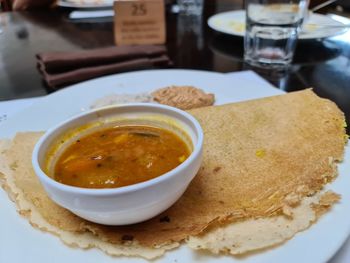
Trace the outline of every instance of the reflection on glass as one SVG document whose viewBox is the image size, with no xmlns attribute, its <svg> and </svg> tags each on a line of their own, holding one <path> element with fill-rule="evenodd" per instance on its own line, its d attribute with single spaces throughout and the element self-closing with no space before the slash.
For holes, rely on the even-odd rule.
<svg viewBox="0 0 350 263">
<path fill-rule="evenodd" d="M 243 70 L 253 70 L 263 78 L 269 82 L 274 86 L 282 90 L 286 90 L 287 89 L 290 77 L 291 71 L 290 69 L 280 70 L 270 69 L 266 68 L 256 67 L 246 63 L 244 63 L 243 66 Z"/>
<path fill-rule="evenodd" d="M 193 64 L 191 62 L 193 58 L 193 54 L 194 54 L 203 49 L 204 44 L 202 26 L 202 16 L 189 16 L 179 13 L 177 21 L 177 42 L 176 44 L 178 49 L 182 51 L 177 54 L 177 62 L 181 65 L 185 66 Z"/>
</svg>

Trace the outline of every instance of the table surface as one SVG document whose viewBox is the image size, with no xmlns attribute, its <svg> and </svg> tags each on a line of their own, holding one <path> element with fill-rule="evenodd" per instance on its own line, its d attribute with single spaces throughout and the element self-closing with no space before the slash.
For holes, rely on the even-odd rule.
<svg viewBox="0 0 350 263">
<path fill-rule="evenodd" d="M 0 101 L 41 96 L 54 91 L 45 86 L 36 67 L 35 55 L 39 52 L 80 50 L 114 45 L 113 30 L 113 23 L 111 18 L 88 21 L 71 21 L 68 17 L 72 9 L 58 8 L 54 10 L 2 13 L 0 15 L 0 46 Z M 350 123 L 350 31 L 342 35 L 321 40 L 299 41 L 293 63 L 289 73 L 284 74 L 265 71 L 255 71 L 277 87 L 286 91 L 293 91 L 313 87 L 316 93 L 321 96 L 333 100 L 345 113 L 348 123 Z M 167 12 L 167 47 L 175 68 L 197 69 L 221 72 L 229 72 L 253 69 L 243 63 L 243 39 L 239 37 L 229 36 L 213 32 L 207 25 L 207 18 L 216 13 L 229 10 L 241 9 L 242 6 L 235 4 L 228 4 L 226 0 L 221 0 L 212 5 L 211 1 L 206 1 L 203 17 L 187 17 Z M 340 262 L 347 256 L 349 244 L 344 247 L 331 262 Z"/>
<path fill-rule="evenodd" d="M 0 100 L 5 100 L 38 96 L 54 92 L 45 86 L 36 67 L 35 54 L 39 52 L 80 50 L 113 45 L 113 25 L 112 18 L 95 21 L 70 20 L 68 16 L 72 9 L 62 8 L 57 8 L 51 11 L 43 10 L 23 12 L 0 13 L 0 23 L 3 32 L 0 36 Z M 345 112 L 348 123 L 350 119 L 350 31 L 342 35 L 321 40 L 299 40 L 292 66 L 289 73 L 257 72 L 263 77 L 280 89 L 291 91 L 313 87 L 316 93 L 332 100 Z M 224 72 L 238 71 L 252 68 L 243 63 L 243 38 L 225 35 L 214 32 L 207 26 L 207 18 L 216 13 L 229 10 L 239 9 L 243 6 L 225 1 L 208 2 L 204 8 L 204 13 L 202 17 L 193 17 L 183 16 L 167 12 L 167 46 L 170 58 L 173 60 L 175 68 L 185 68 Z"/>
</svg>

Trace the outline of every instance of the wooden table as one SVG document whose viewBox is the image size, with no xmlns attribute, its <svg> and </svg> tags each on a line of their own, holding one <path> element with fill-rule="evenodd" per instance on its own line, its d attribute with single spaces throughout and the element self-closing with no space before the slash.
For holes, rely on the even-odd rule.
<svg viewBox="0 0 350 263">
<path fill-rule="evenodd" d="M 0 100 L 5 100 L 38 96 L 53 92 L 45 86 L 36 68 L 35 54 L 39 52 L 52 51 L 62 51 L 88 49 L 113 45 L 113 23 L 111 18 L 89 21 L 69 20 L 69 14 L 73 9 L 59 8 L 49 11 L 10 12 L 0 14 L 0 21 L 3 32 L 0 36 Z M 280 89 L 291 91 L 313 87 L 316 93 L 332 100 L 345 112 L 348 122 L 350 122 L 350 31 L 342 35 L 321 40 L 299 40 L 293 64 L 288 74 L 281 74 L 273 72 L 257 72 L 266 79 Z M 215 5 L 208 0 L 202 17 L 188 17 L 167 12 L 167 45 L 170 57 L 173 61 L 175 68 L 197 69 L 222 72 L 240 71 L 250 69 L 243 61 L 243 38 L 225 35 L 214 32 L 207 25 L 207 18 L 215 13 L 227 10 L 242 9 L 239 4 L 230 4 L 226 1 L 218 1 Z"/>
</svg>

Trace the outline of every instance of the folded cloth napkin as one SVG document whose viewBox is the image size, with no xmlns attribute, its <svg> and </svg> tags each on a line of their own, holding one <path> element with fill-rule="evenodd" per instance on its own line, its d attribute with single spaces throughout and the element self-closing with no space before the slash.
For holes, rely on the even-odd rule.
<svg viewBox="0 0 350 263">
<path fill-rule="evenodd" d="M 145 46 L 128 46 L 112 47 L 72 52 L 61 52 L 41 53 L 37 55 L 38 68 L 42 75 L 45 81 L 51 88 L 55 88 L 104 75 L 115 73 L 148 68 L 161 67 L 170 67 L 172 64 L 167 55 L 165 46 L 143 45 Z"/>
</svg>

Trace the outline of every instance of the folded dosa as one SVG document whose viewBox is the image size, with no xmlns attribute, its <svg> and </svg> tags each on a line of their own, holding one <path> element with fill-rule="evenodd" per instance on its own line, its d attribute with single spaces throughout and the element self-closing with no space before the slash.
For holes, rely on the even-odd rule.
<svg viewBox="0 0 350 263">
<path fill-rule="evenodd" d="M 104 226 L 85 221 L 53 203 L 46 195 L 31 167 L 31 153 L 35 143 L 43 133 L 20 133 L 15 137 L 5 155 L 5 163 L 9 164 L 12 178 L 26 200 L 33 204 L 44 220 L 54 227 L 70 232 L 83 235 L 89 233 L 103 241 L 114 244 L 132 244 L 149 247 L 159 247 L 165 244 L 171 244 L 169 248 L 176 246 L 178 242 L 201 233 L 210 226 L 285 214 L 293 218 L 293 208 L 299 204 L 303 197 L 311 195 L 318 191 L 336 176 L 336 162 L 342 159 L 345 141 L 344 116 L 334 103 L 318 97 L 310 90 L 245 102 L 197 109 L 189 112 L 201 123 L 205 136 L 203 166 L 185 193 L 176 204 L 162 214 L 147 222 L 125 227 L 114 227 Z M 1 168 L 3 174 L 10 173 Z M 22 214 L 31 212 L 27 210 L 23 210 Z"/>
</svg>

